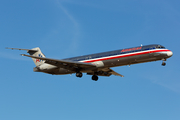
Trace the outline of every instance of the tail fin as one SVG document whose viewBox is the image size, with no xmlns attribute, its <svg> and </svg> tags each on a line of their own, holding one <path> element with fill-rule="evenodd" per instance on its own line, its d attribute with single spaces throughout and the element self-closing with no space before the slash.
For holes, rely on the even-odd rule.
<svg viewBox="0 0 180 120">
<path fill-rule="evenodd" d="M 39 47 L 37 47 L 32 49 L 28 49 L 14 48 L 7 48 L 5 49 L 19 50 L 24 50 L 28 52 L 26 53 L 29 53 L 31 55 L 41 57 L 45 57 L 45 56 L 41 51 Z M 45 61 L 38 59 L 32 58 L 36 66 L 38 66 L 44 63 Z"/>
<path fill-rule="evenodd" d="M 31 55 L 41 57 L 45 57 L 45 56 L 41 51 L 39 47 L 35 47 L 37 48 L 34 48 L 29 51 L 26 51 Z M 32 59 L 34 62 L 36 66 L 38 66 L 44 63 L 44 60 L 43 60 L 32 58 Z M 32 51 L 31 52 L 31 50 L 32 50 Z M 34 51 L 33 52 L 33 50 L 34 50 Z"/>
</svg>

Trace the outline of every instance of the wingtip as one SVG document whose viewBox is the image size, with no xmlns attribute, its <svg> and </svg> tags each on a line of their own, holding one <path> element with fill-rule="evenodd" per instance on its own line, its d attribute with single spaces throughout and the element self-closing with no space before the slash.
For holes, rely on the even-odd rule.
<svg viewBox="0 0 180 120">
<path fill-rule="evenodd" d="M 5 49 L 11 49 L 13 48 L 5 47 Z"/>
</svg>

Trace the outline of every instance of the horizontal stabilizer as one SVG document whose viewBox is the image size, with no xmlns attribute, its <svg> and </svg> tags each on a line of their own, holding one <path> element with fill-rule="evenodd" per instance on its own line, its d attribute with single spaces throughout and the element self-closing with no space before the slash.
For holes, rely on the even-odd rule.
<svg viewBox="0 0 180 120">
<path fill-rule="evenodd" d="M 10 48 L 6 47 L 6 49 L 19 50 L 24 50 L 28 52 L 28 53 L 31 52 L 38 52 L 38 50 L 28 49 L 15 48 Z"/>
</svg>

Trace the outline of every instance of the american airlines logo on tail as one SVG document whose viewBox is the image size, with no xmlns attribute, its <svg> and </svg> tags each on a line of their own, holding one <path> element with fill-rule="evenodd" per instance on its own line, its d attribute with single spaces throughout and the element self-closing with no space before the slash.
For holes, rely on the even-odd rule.
<svg viewBox="0 0 180 120">
<path fill-rule="evenodd" d="M 44 60 L 36 59 L 36 62 L 40 62 Z M 42 55 L 40 54 L 37 56 L 42 57 Z"/>
</svg>

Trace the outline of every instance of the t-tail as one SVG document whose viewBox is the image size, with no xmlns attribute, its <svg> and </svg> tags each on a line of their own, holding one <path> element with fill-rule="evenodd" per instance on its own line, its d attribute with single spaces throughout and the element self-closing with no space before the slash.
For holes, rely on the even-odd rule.
<svg viewBox="0 0 180 120">
<path fill-rule="evenodd" d="M 40 57 L 44 57 L 45 59 L 45 56 L 41 51 L 39 47 L 34 48 L 32 50 L 28 51 L 27 51 L 30 55 Z M 43 60 L 32 58 L 32 59 L 37 67 L 38 66 L 39 66 L 44 63 L 44 60 Z M 31 51 L 34 50 L 36 51 Z"/>
<path fill-rule="evenodd" d="M 23 50 L 27 51 L 27 53 L 31 54 L 29 55 L 40 57 L 44 57 L 45 59 L 45 56 L 41 51 L 39 47 L 35 47 L 37 48 L 27 49 L 13 48 L 8 48 L 6 49 L 19 50 Z M 34 62 L 36 66 L 39 66 L 41 65 L 46 61 L 38 59 L 34 58 L 31 59 L 34 61 Z"/>
</svg>

